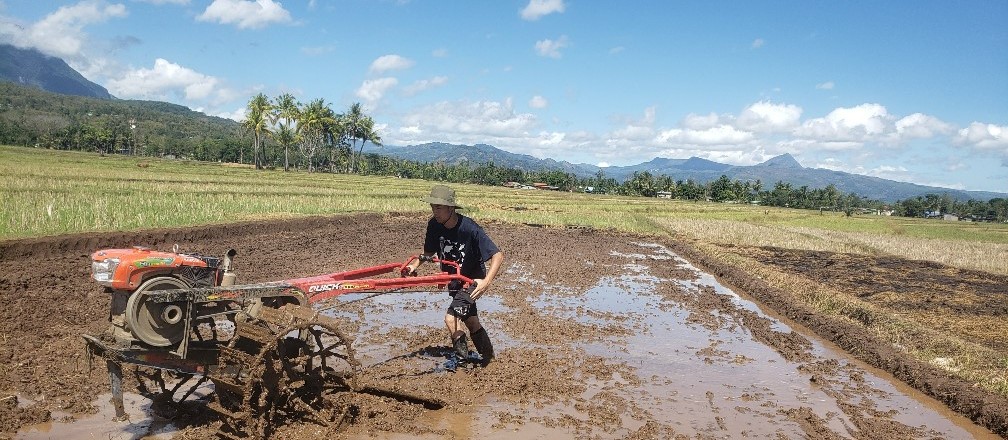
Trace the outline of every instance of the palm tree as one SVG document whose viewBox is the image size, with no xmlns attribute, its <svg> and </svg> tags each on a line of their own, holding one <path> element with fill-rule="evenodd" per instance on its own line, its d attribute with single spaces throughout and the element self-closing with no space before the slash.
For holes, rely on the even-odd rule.
<svg viewBox="0 0 1008 440">
<path fill-rule="evenodd" d="M 372 118 L 363 113 L 361 103 L 353 103 L 348 113 L 344 117 L 345 127 L 351 140 L 351 155 L 353 151 L 357 139 L 361 139 L 361 144 L 358 153 L 348 164 L 347 172 L 356 171 L 356 166 L 357 158 L 361 155 L 365 143 L 369 141 L 376 145 L 381 146 L 381 138 L 374 129 L 374 122 Z"/>
<path fill-rule="evenodd" d="M 253 133 L 253 150 L 255 169 L 262 169 L 262 164 L 260 160 L 260 146 L 262 145 L 263 135 L 270 133 L 269 126 L 269 117 L 271 106 L 269 99 L 263 94 L 259 93 L 250 100 L 247 106 L 248 112 L 245 119 L 242 123 L 244 127 Z"/>
<path fill-rule="evenodd" d="M 277 97 L 273 107 L 272 119 L 275 122 L 282 120 L 279 124 L 275 138 L 284 147 L 284 172 L 289 171 L 289 149 L 290 145 L 296 142 L 296 133 L 292 126 L 292 122 L 296 121 L 299 116 L 299 105 L 294 97 L 289 93 L 284 93 Z"/>
<path fill-rule="evenodd" d="M 332 126 L 337 123 L 336 118 L 328 104 L 321 97 L 306 105 L 299 113 L 300 117 L 297 122 L 297 131 L 299 135 L 300 149 L 307 159 L 309 172 L 313 171 L 314 157 L 318 150 L 331 138 Z"/>
</svg>

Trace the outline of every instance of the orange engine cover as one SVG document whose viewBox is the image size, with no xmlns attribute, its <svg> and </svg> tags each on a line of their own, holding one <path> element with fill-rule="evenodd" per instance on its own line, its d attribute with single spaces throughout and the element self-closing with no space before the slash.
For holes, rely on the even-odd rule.
<svg viewBox="0 0 1008 440">
<path fill-rule="evenodd" d="M 116 290 L 132 291 L 139 287 L 143 281 L 151 276 L 183 272 L 190 274 L 211 272 L 212 277 L 208 284 L 214 285 L 218 284 L 217 268 L 220 263 L 221 258 L 156 251 L 147 248 L 138 246 L 133 248 L 119 249 L 103 249 L 92 254 L 92 278 L 101 284 Z"/>
</svg>

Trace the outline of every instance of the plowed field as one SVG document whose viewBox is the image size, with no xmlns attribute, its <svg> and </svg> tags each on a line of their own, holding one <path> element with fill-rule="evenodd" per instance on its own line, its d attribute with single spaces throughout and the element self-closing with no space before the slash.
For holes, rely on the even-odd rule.
<svg viewBox="0 0 1008 440">
<path fill-rule="evenodd" d="M 448 372 L 443 366 L 448 345 L 441 320 L 449 298 L 439 291 L 391 294 L 349 304 L 334 313 L 354 336 L 363 381 L 447 402 L 441 410 L 371 394 L 357 397 L 352 423 L 328 434 L 310 422 L 294 422 L 278 429 L 276 439 L 353 438 L 858 438 L 993 438 L 1008 435 L 1008 401 L 953 378 L 929 364 L 911 360 L 897 348 L 848 323 L 815 314 L 755 277 L 707 256 L 684 242 L 600 231 L 539 228 L 519 225 L 483 224 L 505 254 L 504 271 L 479 303 L 481 318 L 499 353 L 490 366 Z M 370 214 L 198 228 L 67 236 L 0 243 L 0 335 L 0 434 L 0 438 L 215 438 L 219 424 L 198 399 L 166 411 L 131 393 L 126 400 L 129 422 L 111 421 L 105 362 L 89 363 L 80 334 L 100 334 L 108 325 L 109 296 L 89 278 L 89 254 L 100 248 L 138 246 L 216 255 L 235 248 L 240 282 L 275 281 L 405 260 L 421 250 L 424 216 Z M 812 253 L 769 248 L 724 248 L 822 283 L 838 283 L 889 308 L 932 307 L 953 317 L 1008 313 L 1007 277 L 891 258 Z M 963 324 L 958 331 L 995 349 L 1005 349 L 1003 334 Z"/>
</svg>

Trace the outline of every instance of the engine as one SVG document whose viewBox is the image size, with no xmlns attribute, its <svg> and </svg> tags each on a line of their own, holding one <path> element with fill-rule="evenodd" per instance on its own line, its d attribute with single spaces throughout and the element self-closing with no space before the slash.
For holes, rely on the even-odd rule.
<svg viewBox="0 0 1008 440">
<path fill-rule="evenodd" d="M 233 285 L 236 278 L 231 266 L 237 251 L 230 250 L 221 258 L 202 255 L 155 251 L 142 246 L 123 249 L 103 249 L 92 254 L 92 278 L 100 284 L 111 294 L 110 317 L 110 334 L 118 343 L 127 344 L 138 342 L 157 347 L 166 347 L 175 345 L 182 340 L 186 332 L 185 313 L 186 303 L 159 303 L 148 301 L 149 294 L 156 291 Z"/>
</svg>

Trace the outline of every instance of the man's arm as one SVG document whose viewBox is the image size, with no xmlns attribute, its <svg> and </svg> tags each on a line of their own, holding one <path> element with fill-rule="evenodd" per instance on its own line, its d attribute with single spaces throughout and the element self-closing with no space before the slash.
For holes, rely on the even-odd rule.
<svg viewBox="0 0 1008 440">
<path fill-rule="evenodd" d="M 419 258 L 409 263 L 406 267 L 403 268 L 402 276 L 412 276 L 416 275 L 416 271 L 423 261 Z M 435 256 L 435 252 L 428 252 L 421 255 L 427 258 Z"/>
<path fill-rule="evenodd" d="M 489 266 L 485 278 L 474 280 L 476 284 L 476 288 L 471 292 L 470 297 L 474 301 L 481 297 L 488 288 L 496 276 L 502 265 L 504 257 L 503 252 L 499 251 L 489 259 Z"/>
</svg>

